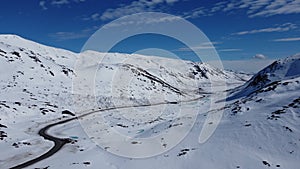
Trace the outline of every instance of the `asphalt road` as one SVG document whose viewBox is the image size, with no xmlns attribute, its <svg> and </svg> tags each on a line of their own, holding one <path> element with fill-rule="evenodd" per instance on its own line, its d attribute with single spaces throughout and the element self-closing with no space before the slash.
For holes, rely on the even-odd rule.
<svg viewBox="0 0 300 169">
<path fill-rule="evenodd" d="M 178 104 L 184 102 L 189 102 L 198 100 L 204 97 L 199 97 L 201 98 L 197 98 L 185 101 L 177 102 L 168 102 L 152 104 L 136 105 L 124 106 L 109 108 L 105 109 L 93 110 L 77 117 L 75 117 L 64 120 L 54 123 L 48 125 L 39 130 L 38 134 L 44 138 L 45 139 L 54 142 L 54 146 L 47 152 L 38 157 L 31 160 L 10 168 L 11 169 L 19 169 L 27 167 L 45 159 L 53 155 L 59 151 L 65 144 L 73 142 L 72 141 L 72 139 L 66 138 L 61 138 L 55 137 L 47 133 L 48 130 L 52 127 L 66 123 L 91 114 L 98 112 L 106 111 L 111 110 L 121 109 L 135 107 L 146 107 L 159 105 L 168 104 Z"/>
<path fill-rule="evenodd" d="M 49 135 L 47 132 L 50 128 L 73 120 L 77 119 L 77 117 L 73 117 L 75 118 L 68 119 L 51 124 L 39 130 L 39 135 L 43 137 L 44 137 L 44 139 L 54 142 L 54 145 L 49 151 L 42 155 L 36 158 L 11 168 L 12 169 L 19 169 L 24 168 L 36 163 L 45 159 L 51 156 L 57 152 L 66 144 L 71 142 L 73 140 L 71 140 L 67 138 L 59 138 Z"/>
</svg>

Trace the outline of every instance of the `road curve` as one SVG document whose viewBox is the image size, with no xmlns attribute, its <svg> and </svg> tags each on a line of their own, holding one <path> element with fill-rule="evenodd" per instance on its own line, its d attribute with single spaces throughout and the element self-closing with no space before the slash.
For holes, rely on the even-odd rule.
<svg viewBox="0 0 300 169">
<path fill-rule="evenodd" d="M 44 138 L 45 139 L 54 142 L 54 146 L 47 152 L 36 158 L 11 168 L 9 169 L 21 169 L 29 166 L 45 159 L 51 156 L 57 152 L 66 144 L 71 142 L 71 140 L 66 138 L 59 138 L 49 135 L 47 132 L 50 128 L 55 126 L 77 119 L 77 117 L 73 117 L 75 118 L 68 119 L 61 121 L 48 125 L 41 129 L 40 129 L 38 134 Z"/>
<path fill-rule="evenodd" d="M 71 142 L 72 140 L 68 138 L 61 138 L 55 137 L 47 133 L 48 130 L 52 127 L 66 123 L 91 114 L 98 112 L 106 111 L 111 110 L 121 109 L 135 107 L 146 107 L 159 105 L 168 104 L 178 104 L 184 102 L 190 102 L 198 100 L 204 97 L 200 97 L 194 99 L 183 101 L 177 102 L 168 102 L 152 104 L 136 105 L 124 106 L 108 108 L 105 109 L 93 110 L 77 117 L 75 117 L 57 122 L 48 125 L 39 130 L 38 134 L 44 138 L 45 139 L 54 142 L 54 146 L 48 151 L 40 156 L 29 161 L 19 164 L 16 166 L 9 168 L 12 169 L 21 169 L 27 167 L 45 159 L 53 155 L 57 152 L 66 144 Z"/>
</svg>

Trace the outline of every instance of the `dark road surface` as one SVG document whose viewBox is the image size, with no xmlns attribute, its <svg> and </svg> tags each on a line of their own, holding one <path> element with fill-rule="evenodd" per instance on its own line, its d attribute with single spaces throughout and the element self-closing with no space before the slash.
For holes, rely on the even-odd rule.
<svg viewBox="0 0 300 169">
<path fill-rule="evenodd" d="M 54 145 L 49 151 L 42 155 L 36 158 L 11 168 L 12 169 L 19 169 L 27 167 L 31 165 L 47 158 L 51 156 L 57 152 L 66 144 L 71 142 L 72 140 L 65 138 L 58 138 L 47 134 L 48 129 L 49 129 L 54 126 L 62 124 L 73 120 L 77 119 L 77 117 L 73 117 L 75 118 L 68 119 L 61 121 L 48 125 L 40 130 L 39 131 L 39 135 L 43 137 L 44 137 L 44 139 L 54 142 Z"/>
<path fill-rule="evenodd" d="M 58 138 L 51 135 L 46 132 L 52 127 L 66 123 L 91 114 L 98 112 L 106 111 L 111 110 L 128 108 L 135 107 L 146 107 L 159 105 L 168 104 L 178 104 L 184 102 L 190 102 L 198 100 L 204 97 L 199 97 L 201 98 L 198 98 L 186 101 L 176 102 L 168 102 L 152 104 L 138 105 L 125 106 L 109 108 L 96 110 L 93 110 L 85 114 L 79 116 L 64 120 L 54 123 L 48 125 L 39 130 L 38 134 L 44 138 L 45 139 L 54 142 L 54 146 L 47 152 L 38 157 L 31 160 L 18 165 L 11 168 L 9 169 L 19 169 L 27 167 L 45 159 L 53 155 L 61 149 L 65 144 L 73 142 L 72 141 L 72 140 L 68 138 Z"/>
</svg>

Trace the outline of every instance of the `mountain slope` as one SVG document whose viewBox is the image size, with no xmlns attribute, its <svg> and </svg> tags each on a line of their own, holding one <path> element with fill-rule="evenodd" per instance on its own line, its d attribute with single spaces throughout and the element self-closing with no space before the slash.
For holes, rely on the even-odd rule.
<svg viewBox="0 0 300 169">
<path fill-rule="evenodd" d="M 8 167 L 16 163 L 32 158 L 48 149 L 52 144 L 37 135 L 39 129 L 47 124 L 64 118 L 68 118 L 69 114 L 64 114 L 63 110 L 67 109 L 74 112 L 74 102 L 82 110 L 87 110 L 98 108 L 112 107 L 126 105 L 136 105 L 154 103 L 174 102 L 175 101 L 193 99 L 198 97 L 202 97 L 203 93 L 212 92 L 210 81 L 227 81 L 229 85 L 237 85 L 243 82 L 236 74 L 213 68 L 207 64 L 149 56 L 121 54 L 115 53 L 108 54 L 89 51 L 79 54 L 39 44 L 22 38 L 15 35 L 0 35 L 0 85 L 1 89 L 0 102 L 1 115 L 0 120 L 1 142 L 0 147 L 6 155 L 1 155 L 0 164 Z M 74 68 L 79 57 L 87 58 L 90 64 L 85 64 L 83 70 L 86 76 L 91 75 L 93 70 L 97 70 L 95 81 L 96 101 L 95 105 L 93 96 L 89 96 L 77 95 L 76 91 L 72 92 L 72 82 L 78 75 Z M 96 58 L 102 60 L 102 63 L 90 62 Z M 78 90 L 84 91 L 91 86 L 85 86 Z M 32 147 L 40 147 L 33 150 Z M 120 121 L 114 124 L 119 125 Z"/>
<path fill-rule="evenodd" d="M 262 70 L 255 75 L 247 82 L 242 86 L 238 88 L 238 91 L 233 93 L 229 99 L 232 99 L 240 97 L 249 95 L 266 87 L 267 86 L 274 86 L 281 81 L 288 79 L 291 79 L 296 78 L 300 76 L 300 54 L 296 54 L 296 55 L 291 56 L 284 59 L 278 60 L 274 62 L 273 63 Z"/>
<path fill-rule="evenodd" d="M 291 76 L 282 76 L 280 72 L 272 69 L 274 78 L 276 76 L 277 85 L 273 90 L 269 89 L 274 83 L 271 82 L 262 86 L 252 94 L 243 96 L 226 102 L 226 107 L 210 111 L 215 112 L 224 111 L 224 115 L 217 129 L 209 140 L 203 144 L 198 144 L 199 131 L 206 119 L 207 114 L 202 112 L 208 110 L 202 107 L 208 106 L 206 103 L 196 104 L 194 108 L 200 108 L 196 121 L 193 128 L 184 140 L 173 149 L 158 156 L 152 158 L 138 159 L 123 158 L 101 151 L 96 151 L 94 145 L 83 141 L 80 138 L 78 145 L 84 149 L 83 157 L 91 162 L 91 167 L 94 168 L 98 165 L 104 166 L 108 168 L 143 168 L 147 169 L 154 168 L 189 168 L 193 169 L 200 168 L 226 169 L 237 168 L 257 169 L 272 168 L 276 168 L 298 169 L 300 157 L 300 132 L 299 128 L 300 120 L 299 108 L 300 110 L 299 95 L 300 88 L 299 84 L 300 80 L 296 73 Z M 53 131 L 61 131 L 61 135 L 81 135 L 80 125 L 72 122 L 69 129 L 62 131 L 59 128 Z M 160 123 L 151 128 L 138 131 L 139 135 L 148 136 L 158 131 L 164 130 L 164 122 L 160 120 Z M 62 164 L 57 160 L 53 160 L 51 166 L 55 168 L 64 167 L 68 167 L 68 164 Z M 127 125 L 129 123 L 124 119 L 110 119 L 114 123 L 123 124 Z M 283 62 L 279 68 L 288 67 L 292 69 L 289 65 L 293 65 L 292 62 Z M 67 159 L 69 161 L 80 161 L 82 158 L 77 159 L 77 154 Z M 82 163 L 73 164 L 71 168 L 78 168 L 83 167 Z M 35 167 L 47 166 L 48 162 L 43 162 L 39 165 L 35 165 Z M 122 112 L 130 114 L 132 109 Z M 65 154 L 60 154 L 57 158 L 63 158 Z M 243 90 L 245 85 L 241 87 L 234 90 Z M 245 84 L 252 83 L 252 79 Z M 148 110 L 155 112 L 153 108 Z M 271 72 L 265 71 L 266 75 Z M 125 131 L 121 130 L 122 134 Z M 76 160 L 71 159 L 76 157 Z"/>
<path fill-rule="evenodd" d="M 100 109 L 122 106 L 130 106 L 124 109 L 107 111 L 57 126 L 50 129 L 49 134 L 59 138 L 68 138 L 72 140 L 71 144 L 66 144 L 59 152 L 48 158 L 27 168 L 100 168 L 141 168 L 145 169 L 160 168 L 171 168 L 176 169 L 189 168 L 193 169 L 200 168 L 225 169 L 240 168 L 254 169 L 277 168 L 298 169 L 300 158 L 300 133 L 299 70 L 299 54 L 276 62 L 261 71 L 245 83 L 247 76 L 214 68 L 204 63 L 200 63 L 133 54 L 103 53 L 88 51 L 79 54 L 38 44 L 13 35 L 0 35 L 0 90 L 0 164 L 1 168 L 9 168 L 34 158 L 46 152 L 53 146 L 52 142 L 44 139 L 37 134 L 41 128 L 49 124 L 73 117 L 73 113 L 79 115 L 74 107 L 74 103 L 82 110 Z M 99 117 L 103 117 L 107 125 L 123 135 L 138 138 L 152 138 L 168 132 L 172 129 L 177 129 L 177 133 L 181 132 L 181 126 L 190 127 L 190 132 L 173 148 L 154 157 L 138 159 L 116 156 L 108 151 L 109 147 L 101 148 L 96 143 L 97 139 L 102 139 L 108 132 L 99 121 Z M 216 130 L 206 143 L 198 144 L 199 135 L 204 123 L 211 125 L 215 121 L 206 121 L 211 113 L 223 113 L 222 119 Z M 95 87 L 81 85 L 72 93 L 72 83 L 80 73 L 86 76 L 92 76 L 95 80 Z M 221 101 L 211 105 L 211 98 L 218 98 L 219 94 L 233 91 L 222 108 Z M 168 148 L 172 141 L 164 137 L 160 139 L 163 147 Z M 81 57 L 84 63 L 79 71 L 73 66 L 82 64 L 75 61 Z M 155 103 L 172 103 L 142 107 L 129 107 L 141 105 L 150 105 Z M 95 92 L 95 97 L 84 93 L 92 88 Z M 224 80 L 227 86 L 211 86 L 214 81 L 216 85 Z M 195 101 L 176 103 L 200 97 L 201 99 Z M 143 142 L 132 142 L 133 145 L 141 146 Z M 115 144 L 123 140 L 109 140 Z M 193 124 L 188 119 L 196 117 Z M 221 91 L 225 88 L 234 90 Z M 90 126 L 93 130 L 86 131 Z M 72 112 L 62 111 L 67 109 Z"/>
</svg>

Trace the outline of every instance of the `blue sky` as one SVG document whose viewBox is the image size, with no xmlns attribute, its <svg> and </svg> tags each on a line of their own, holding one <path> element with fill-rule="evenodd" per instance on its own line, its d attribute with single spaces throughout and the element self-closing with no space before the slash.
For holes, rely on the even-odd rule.
<svg viewBox="0 0 300 169">
<path fill-rule="evenodd" d="M 107 23 L 125 15 L 133 14 L 139 12 L 162 12 L 182 17 L 195 25 L 205 33 L 212 42 L 216 48 L 218 53 L 222 60 L 239 60 L 256 59 L 260 60 L 282 58 L 300 52 L 300 0 L 230 0 L 226 1 L 210 0 L 136 0 L 132 1 L 106 0 L 32 0 L 28 1 L 20 0 L 1 0 L 0 21 L 0 34 L 16 34 L 29 39 L 48 45 L 79 52 L 86 41 L 95 31 Z M 120 44 L 113 49 L 114 52 L 123 52 L 128 53 L 145 48 L 161 48 L 175 53 L 186 59 L 192 60 L 192 53 L 181 44 L 177 42 L 172 42 L 169 38 L 155 35 L 142 35 L 127 39 L 126 43 Z M 197 50 L 204 50 L 208 46 L 204 44 L 193 47 Z"/>
</svg>

